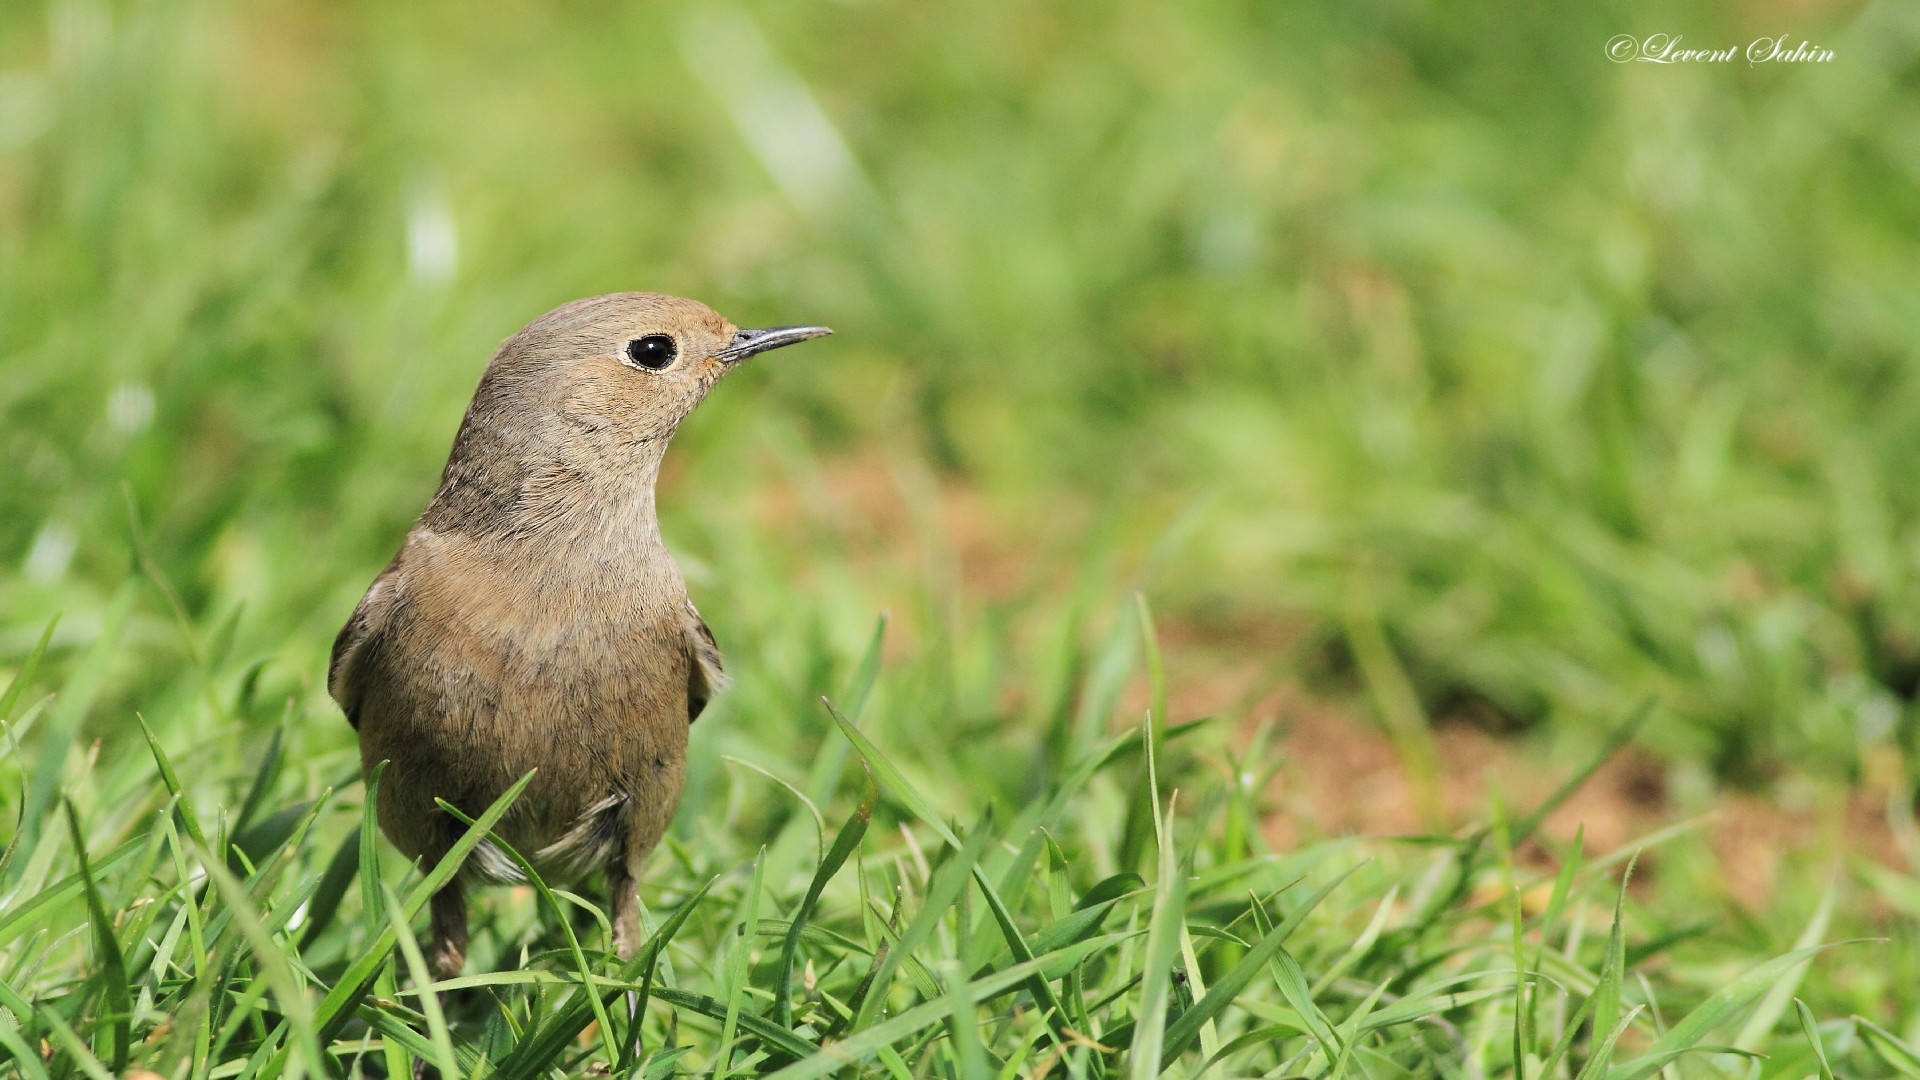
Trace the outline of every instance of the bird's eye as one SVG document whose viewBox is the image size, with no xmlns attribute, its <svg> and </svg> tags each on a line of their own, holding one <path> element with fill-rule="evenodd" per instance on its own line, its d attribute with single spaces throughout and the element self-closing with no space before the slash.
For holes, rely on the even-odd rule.
<svg viewBox="0 0 1920 1080">
<path fill-rule="evenodd" d="M 665 334 L 652 334 L 628 342 L 625 352 L 628 359 L 636 366 L 654 371 L 664 370 L 672 364 L 677 354 L 677 347 L 673 338 Z"/>
</svg>

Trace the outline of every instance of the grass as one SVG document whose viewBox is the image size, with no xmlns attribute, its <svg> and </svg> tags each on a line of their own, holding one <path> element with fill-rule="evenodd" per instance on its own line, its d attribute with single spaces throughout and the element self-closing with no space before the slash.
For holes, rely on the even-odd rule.
<svg viewBox="0 0 1920 1080">
<path fill-rule="evenodd" d="M 1403 4 L 494 5 L 38 0 L 0 6 L 0 699 L 7 751 L 0 763 L 0 1072 L 201 1077 L 441 1067 L 725 1075 L 1414 1075 L 1535 1077 L 1920 1075 L 1920 831 L 1913 826 L 1920 608 L 1915 456 L 1914 108 L 1920 22 L 1901 4 L 1442 9 Z M 594 893 L 495 891 L 478 899 L 471 975 L 424 994 L 416 954 L 421 880 L 367 831 L 353 739 L 319 685 L 327 643 L 427 496 L 484 355 L 533 314 L 578 295 L 640 286 L 702 297 L 743 323 L 828 322 L 836 338 L 730 378 L 669 455 L 663 524 L 739 682 L 697 725 L 685 804 L 643 887 L 654 944 L 631 969 L 611 961 Z M 1786 851 L 1769 894 L 1735 895 L 1710 823 L 1676 819 L 1613 850 L 1540 826 L 1534 802 L 1489 789 L 1471 818 L 1395 839 L 1328 835 L 1305 819 L 1276 844 L 1274 776 L 1297 767 L 1282 684 L 1389 738 L 1420 798 L 1437 805 L 1447 724 L 1494 729 L 1533 773 L 1576 779 L 1628 729 L 1680 817 L 1746 798 L 1813 820 L 1835 849 Z M 1613 66 L 1607 38 L 1666 31 L 1708 47 L 1790 31 L 1837 50 L 1818 68 Z M 1252 671 L 1256 689 L 1210 717 L 1188 707 L 1223 663 Z M 626 1061 L 626 989 L 644 994 L 640 1060 Z"/>
<path fill-rule="evenodd" d="M 731 1075 L 816 1076 L 1497 1075 L 1638 1077 L 1765 1047 L 1764 1076 L 1801 1076 L 1821 1053 L 1844 1065 L 1899 1062 L 1906 1044 L 1881 1029 L 1836 1018 L 1794 1030 L 1802 992 L 1829 1006 L 1833 995 L 1800 983 L 1825 940 L 1831 906 L 1822 906 L 1797 947 L 1724 979 L 1721 968 L 1676 971 L 1669 953 L 1689 940 L 1632 903 L 1622 885 L 1633 851 L 1584 856 L 1577 845 L 1524 860 L 1514 854 L 1584 776 L 1572 775 L 1548 804 L 1448 839 L 1328 840 L 1272 852 L 1259 840 L 1260 789 L 1217 722 L 1166 725 L 1149 712 L 1135 729 L 1081 743 L 1064 722 L 1052 733 L 1063 765 L 1034 784 L 1000 769 L 939 771 L 911 749 L 921 717 L 903 708 L 882 655 L 883 623 L 820 716 L 824 730 L 811 763 L 730 768 L 723 823 L 694 821 L 659 857 L 645 890 L 650 939 L 630 964 L 603 954 L 607 919 L 591 899 L 545 886 L 493 893 L 482 905 L 469 976 L 431 984 L 411 926 L 464 848 L 419 880 L 395 866 L 360 795 L 349 751 L 292 764 L 274 746 L 243 792 L 206 758 L 245 764 L 228 746 L 169 749 L 156 734 L 147 759 L 77 776 L 63 810 L 71 839 L 10 849 L 0 939 L 7 959 L 0 1046 L 21 1075 L 284 1076 L 378 1067 L 396 1076 L 418 1058 L 460 1075 Z M 469 845 L 512 800 L 517 788 L 471 827 Z M 940 808 L 968 790 L 963 829 Z M 640 994 L 637 1055 L 624 1002 Z M 1122 608 L 1129 631 L 1151 623 Z M 318 778 L 345 773 L 339 794 Z"/>
</svg>

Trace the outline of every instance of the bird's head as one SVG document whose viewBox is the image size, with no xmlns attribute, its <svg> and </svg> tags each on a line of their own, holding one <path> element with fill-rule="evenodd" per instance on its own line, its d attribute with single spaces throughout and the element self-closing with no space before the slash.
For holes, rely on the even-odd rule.
<svg viewBox="0 0 1920 1080">
<path fill-rule="evenodd" d="M 830 333 L 825 327 L 798 326 L 742 331 L 701 303 L 661 294 L 621 293 L 575 301 L 539 317 L 501 346 L 483 375 L 456 439 L 436 496 L 421 521 L 437 531 L 536 532 L 579 510 L 592 511 L 625 492 L 649 499 L 666 445 L 677 427 L 721 377 L 751 355 Z"/>
<path fill-rule="evenodd" d="M 519 415 L 512 423 L 557 424 L 586 444 L 608 449 L 664 442 L 721 377 L 752 355 L 831 333 L 822 326 L 793 326 L 743 331 L 700 302 L 660 294 L 618 293 L 575 301 L 542 315 L 504 343 L 489 367 L 474 406 L 481 407 L 485 397 Z"/>
</svg>

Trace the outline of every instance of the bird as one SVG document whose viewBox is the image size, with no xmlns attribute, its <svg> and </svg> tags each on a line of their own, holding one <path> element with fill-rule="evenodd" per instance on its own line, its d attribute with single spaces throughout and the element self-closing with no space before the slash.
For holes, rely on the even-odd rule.
<svg viewBox="0 0 1920 1080">
<path fill-rule="evenodd" d="M 475 818 L 530 771 L 531 782 L 493 830 L 547 882 L 570 883 L 602 871 L 608 895 L 613 952 L 629 960 L 639 944 L 639 872 L 674 814 L 684 781 L 689 728 L 727 681 L 718 648 L 660 534 L 654 498 L 662 460 L 676 428 L 722 378 L 752 356 L 832 333 L 822 325 L 740 329 L 702 303 L 659 293 L 625 292 L 577 300 L 541 315 L 503 343 L 484 370 L 434 494 L 389 565 L 376 577 L 334 641 L 328 672 L 328 691 L 357 733 L 365 777 L 386 761 L 375 798 L 380 828 L 398 850 L 429 868 L 441 861 L 468 827 L 436 800 Z M 489 839 L 473 848 L 454 877 L 430 898 L 431 970 L 441 980 L 458 977 L 467 961 L 467 886 L 521 882 L 521 866 Z"/>
</svg>

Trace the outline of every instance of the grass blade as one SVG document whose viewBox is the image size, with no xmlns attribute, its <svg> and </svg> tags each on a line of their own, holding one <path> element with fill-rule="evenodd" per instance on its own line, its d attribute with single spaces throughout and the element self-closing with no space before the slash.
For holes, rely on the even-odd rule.
<svg viewBox="0 0 1920 1080">
<path fill-rule="evenodd" d="M 1283 998 L 1299 1017 L 1306 1031 L 1317 1044 L 1323 1057 L 1330 1063 L 1338 1061 L 1344 1052 L 1344 1046 L 1337 1028 L 1315 1001 L 1303 969 L 1291 954 L 1282 949 L 1273 959 L 1276 983 Z"/>
<path fill-rule="evenodd" d="M 425 987 L 432 982 L 431 974 L 397 896 L 383 882 L 381 890 L 389 926 L 394 932 L 397 945 L 415 985 Z M 431 1058 L 443 1077 L 454 1077 L 460 1075 L 445 1017 L 437 995 L 429 989 L 419 996 L 421 1010 L 428 1023 Z"/>
<path fill-rule="evenodd" d="M 1618 1040 L 1631 1026 L 1633 1021 L 1643 1007 L 1635 1004 L 1609 1028 L 1605 1029 L 1607 1033 L 1593 1048 L 1587 1060 L 1574 1080 L 1595 1080 L 1607 1074 L 1603 1071 L 1610 1066 Z M 1602 1030 L 1596 1026 L 1595 1031 Z"/>
<path fill-rule="evenodd" d="M 1179 945 L 1179 931 L 1185 917 L 1187 874 L 1178 860 L 1169 836 L 1174 810 L 1171 804 L 1159 831 L 1161 836 L 1157 889 L 1149 920 L 1139 999 L 1129 1053 L 1131 1080 L 1148 1080 L 1159 1075 L 1162 1068 L 1162 1053 L 1166 1043 L 1167 1008 L 1174 957 Z"/>
<path fill-rule="evenodd" d="M 837 834 L 825 858 L 818 866 L 799 909 L 795 913 L 783 944 L 774 990 L 775 1011 L 774 1022 L 784 1028 L 792 1025 L 791 987 L 794 965 L 802 930 L 826 886 L 857 848 L 868 827 L 878 796 L 878 790 L 869 771 L 861 801 Z"/>
<path fill-rule="evenodd" d="M 362 913 L 368 917 L 382 909 L 384 886 L 379 864 L 381 831 L 378 820 L 379 793 L 388 761 L 382 760 L 375 765 L 364 781 L 361 821 L 354 837 L 348 843 L 354 843 Z M 408 1042 L 396 1037 L 383 1038 L 382 1053 L 388 1075 L 395 1077 L 406 1075 L 409 1069 Z M 377 962 L 371 985 L 372 992 L 381 996 L 396 995 L 398 982 L 390 956 Z M 355 1007 L 355 1015 L 362 1015 L 368 1010 L 363 1005 Z M 430 1054 L 415 1054 L 418 1060 L 429 1060 Z"/>
<path fill-rule="evenodd" d="M 844 735 L 865 760 L 872 774 L 917 817 L 933 829 L 940 838 L 956 850 L 964 846 L 940 816 L 909 781 L 901 770 L 862 732 L 837 709 L 829 699 L 821 698 L 823 702 Z"/>
<path fill-rule="evenodd" d="M 1599 980 L 1591 997 L 1593 1004 L 1593 1032 L 1599 1033 L 1613 1030 L 1619 1017 L 1625 976 L 1625 952 L 1623 918 L 1627 890 L 1636 863 L 1630 860 L 1622 878 L 1616 901 Z"/>
<path fill-rule="evenodd" d="M 12 720 L 12 710 L 30 684 L 49 645 L 53 634 L 60 621 L 60 616 L 56 614 L 48 623 L 36 643 L 24 657 L 4 692 L 0 692 L 0 724 Z"/>
<path fill-rule="evenodd" d="M 108 1038 L 106 1057 L 115 1073 L 124 1072 L 131 1052 L 130 1028 L 132 1005 L 125 959 L 93 873 L 77 812 L 70 800 L 64 800 L 64 807 L 72 844 L 79 864 L 79 871 L 95 941 L 95 948 L 101 971 L 105 1001 Z"/>
<path fill-rule="evenodd" d="M 742 921 L 735 933 L 732 949 L 728 957 L 726 980 L 727 1000 L 718 1044 L 717 1059 L 713 1074 L 715 1080 L 724 1080 L 732 1071 L 733 1044 L 747 987 L 749 961 L 752 949 L 752 931 L 758 922 L 759 907 L 764 887 L 766 849 L 762 847 L 756 859 L 748 891 L 743 904 Z"/>
<path fill-rule="evenodd" d="M 210 848 L 197 815 L 192 807 L 170 760 L 155 734 L 143 715 L 136 713 L 136 718 L 145 737 L 163 782 L 169 792 L 176 797 L 176 810 L 181 819 L 188 837 L 197 845 Z"/>
<path fill-rule="evenodd" d="M 1869 1020 L 1855 1016 L 1854 1023 L 1864 1042 L 1880 1059 L 1906 1077 L 1920 1078 L 1920 1055 L 1895 1035 Z"/>
<path fill-rule="evenodd" d="M 1818 1029 L 1818 1025 L 1811 1011 L 1802 1000 L 1795 998 L 1793 1003 L 1799 1023 L 1811 1046 L 1819 1067 L 1819 1080 L 1835 1080 L 1835 1075 L 1827 1057 L 1825 1046 Z"/>
</svg>

